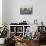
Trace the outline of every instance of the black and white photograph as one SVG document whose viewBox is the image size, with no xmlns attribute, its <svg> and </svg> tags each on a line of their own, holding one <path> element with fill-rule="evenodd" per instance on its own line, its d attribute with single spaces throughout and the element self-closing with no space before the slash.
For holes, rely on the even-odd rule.
<svg viewBox="0 0 46 46">
<path fill-rule="evenodd" d="M 20 8 L 20 14 L 27 14 L 25 15 L 29 14 L 32 14 L 33 10 L 33 8 Z"/>
</svg>

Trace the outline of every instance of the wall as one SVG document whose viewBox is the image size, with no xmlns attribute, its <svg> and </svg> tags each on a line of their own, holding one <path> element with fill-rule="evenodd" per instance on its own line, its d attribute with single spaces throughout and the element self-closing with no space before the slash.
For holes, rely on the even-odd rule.
<svg viewBox="0 0 46 46">
<path fill-rule="evenodd" d="M 2 0 L 0 0 L 0 27 L 2 27 Z"/>
<path fill-rule="evenodd" d="M 3 19 L 5 23 L 6 20 L 7 23 L 18 22 L 23 22 L 21 21 L 25 20 L 29 23 L 32 22 L 34 17 L 33 18 L 33 14 L 31 15 L 20 15 L 20 7 L 25 6 L 25 7 L 28 6 L 26 7 L 30 6 L 29 7 L 33 6 L 32 1 L 33 0 L 19 0 L 21 1 L 15 0 L 4 0 L 4 10 L 5 8 L 4 12 L 3 16 L 4 14 L 3 18 L 5 19 Z M 4 16 L 5 16 L 5 17 L 4 18 Z"/>
<path fill-rule="evenodd" d="M 35 0 L 34 3 L 34 13 L 35 17 L 38 21 L 39 25 L 42 20 L 44 23 L 45 26 L 46 24 L 46 0 L 36 0 L 38 1 Z"/>
<path fill-rule="evenodd" d="M 46 0 L 4 0 L 3 3 L 4 3 L 3 6 L 4 4 L 3 9 L 4 7 L 3 12 L 4 10 L 3 15 L 3 23 L 5 20 L 8 24 L 9 23 L 15 22 L 13 23 L 18 22 L 16 23 L 21 22 L 23 22 L 21 21 L 26 20 L 29 24 L 34 23 L 34 19 L 37 19 L 39 25 L 41 21 L 43 21 L 45 26 L 46 24 L 45 25 L 46 21 Z M 20 15 L 20 7 L 25 6 L 23 5 L 27 6 L 25 5 L 30 6 L 31 6 L 32 3 L 33 9 L 33 14 L 31 15 L 27 15 L 23 16 L 25 15 Z"/>
<path fill-rule="evenodd" d="M 6 1 L 8 0 L 2 0 L 2 22 L 4 25 L 4 22 L 8 23 L 8 19 L 7 10 L 7 2 Z"/>
<path fill-rule="evenodd" d="M 32 1 L 31 0 L 20 0 L 19 2 L 18 0 L 11 0 L 11 2 L 7 1 L 7 3 L 11 3 L 12 6 L 9 7 L 9 5 L 7 4 L 7 7 L 9 7 L 9 10 L 7 10 L 9 16 L 8 16 L 9 18 L 8 17 L 9 21 L 11 23 L 11 22 L 14 22 L 14 23 L 17 22 L 18 23 L 18 22 L 22 22 L 24 20 L 28 21 L 30 23 L 30 20 L 31 22 L 34 20 L 31 21 L 31 19 L 33 19 L 33 17 L 32 17 L 33 15 L 20 15 L 20 9 L 22 6 L 25 6 L 26 7 L 27 6 L 28 7 L 28 6 L 31 7 Z M 10 12 L 12 13 L 10 14 L 9 11 L 11 7 L 11 11 Z M 30 17 L 31 19 L 29 19 Z"/>
</svg>

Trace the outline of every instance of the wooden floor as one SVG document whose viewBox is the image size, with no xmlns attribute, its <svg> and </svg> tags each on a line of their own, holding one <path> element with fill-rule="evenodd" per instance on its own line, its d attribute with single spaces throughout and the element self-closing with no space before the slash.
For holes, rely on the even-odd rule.
<svg viewBox="0 0 46 46">
<path fill-rule="evenodd" d="M 39 45 L 42 46 L 46 46 L 46 45 Z"/>
<path fill-rule="evenodd" d="M 32 46 L 39 46 L 38 44 L 34 44 L 34 42 Z M 41 46 L 46 46 L 46 45 L 40 45 Z M 5 45 L 0 45 L 0 46 L 4 46 Z"/>
</svg>

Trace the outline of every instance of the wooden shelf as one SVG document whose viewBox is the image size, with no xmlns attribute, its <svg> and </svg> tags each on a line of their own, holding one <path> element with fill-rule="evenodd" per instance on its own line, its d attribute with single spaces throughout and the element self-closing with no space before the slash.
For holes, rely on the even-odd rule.
<svg viewBox="0 0 46 46">
<path fill-rule="evenodd" d="M 15 32 L 16 30 L 16 33 L 24 34 L 22 35 L 25 36 L 26 30 L 26 28 L 32 26 L 30 25 L 9 25 L 9 26 L 10 33 L 13 33 L 14 33 L 14 26 L 15 28 L 16 26 Z M 13 27 L 13 28 L 12 32 L 11 32 L 11 28 L 10 27 Z"/>
</svg>

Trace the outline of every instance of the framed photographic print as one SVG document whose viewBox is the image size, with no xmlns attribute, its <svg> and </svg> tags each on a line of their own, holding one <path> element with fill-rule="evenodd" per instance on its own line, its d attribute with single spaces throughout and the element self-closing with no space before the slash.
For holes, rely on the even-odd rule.
<svg viewBox="0 0 46 46">
<path fill-rule="evenodd" d="M 25 15 L 23 14 L 29 15 L 27 14 L 32 14 L 33 10 L 33 8 L 20 8 L 20 14 Z"/>
</svg>

